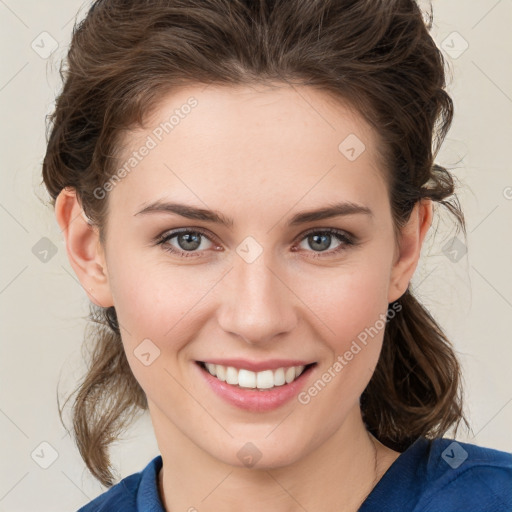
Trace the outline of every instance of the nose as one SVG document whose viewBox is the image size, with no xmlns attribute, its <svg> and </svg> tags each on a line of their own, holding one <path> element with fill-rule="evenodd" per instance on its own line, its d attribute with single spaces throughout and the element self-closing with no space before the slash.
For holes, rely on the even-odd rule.
<svg viewBox="0 0 512 512">
<path fill-rule="evenodd" d="M 298 301 L 289 287 L 286 277 L 282 271 L 276 270 L 274 265 L 264 257 L 265 251 L 258 258 L 249 264 L 241 258 L 237 258 L 232 269 L 223 281 L 223 286 L 220 295 L 222 302 L 218 315 L 218 322 L 224 331 L 238 336 L 249 344 L 264 344 L 272 341 L 275 337 L 292 331 L 296 326 L 298 317 L 297 310 Z"/>
</svg>

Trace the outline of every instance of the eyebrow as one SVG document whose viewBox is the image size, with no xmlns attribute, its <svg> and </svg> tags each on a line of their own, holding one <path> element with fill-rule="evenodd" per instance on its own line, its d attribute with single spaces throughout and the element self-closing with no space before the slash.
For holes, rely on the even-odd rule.
<svg viewBox="0 0 512 512">
<path fill-rule="evenodd" d="M 206 221 L 222 225 L 228 227 L 232 227 L 234 223 L 233 219 L 226 217 L 218 211 L 199 208 L 179 203 L 158 200 L 151 203 L 138 212 L 134 216 L 158 212 L 164 212 L 179 215 L 188 219 Z M 290 226 L 295 226 L 309 222 L 347 215 L 361 214 L 373 216 L 371 209 L 363 205 L 351 202 L 338 202 L 323 208 L 301 212 L 294 215 L 287 224 Z"/>
</svg>

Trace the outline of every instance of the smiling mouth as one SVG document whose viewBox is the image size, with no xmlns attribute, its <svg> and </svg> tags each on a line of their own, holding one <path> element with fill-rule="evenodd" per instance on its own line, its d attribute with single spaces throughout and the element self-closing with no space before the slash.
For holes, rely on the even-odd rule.
<svg viewBox="0 0 512 512">
<path fill-rule="evenodd" d="M 271 370 L 270 369 L 256 372 L 241 368 L 236 368 L 232 366 L 227 366 L 199 361 L 196 362 L 208 373 L 219 380 L 238 388 L 265 390 L 269 390 L 280 386 L 284 386 L 293 382 L 317 363 L 312 363 L 305 365 L 298 366 L 282 367 Z"/>
</svg>

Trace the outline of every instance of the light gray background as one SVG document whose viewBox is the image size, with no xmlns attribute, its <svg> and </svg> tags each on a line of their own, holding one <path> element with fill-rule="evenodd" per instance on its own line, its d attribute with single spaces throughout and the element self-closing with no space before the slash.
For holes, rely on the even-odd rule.
<svg viewBox="0 0 512 512">
<path fill-rule="evenodd" d="M 2 147 L 1 158 L 0 224 L 2 231 L 2 264 L 0 270 L 1 346 L 0 428 L 2 445 L 0 491 L 0 511 L 74 511 L 104 490 L 85 470 L 77 450 L 61 424 L 57 414 L 56 391 L 58 383 L 61 397 L 66 396 L 83 372 L 80 350 L 89 303 L 67 260 L 63 238 L 41 183 L 41 163 L 45 149 L 45 115 L 52 111 L 55 96 L 59 89 L 58 63 L 65 54 L 76 13 L 89 5 L 76 0 L 0 0 L 0 32 L 2 40 L 2 68 L 0 76 L 1 134 Z M 455 102 L 455 121 L 437 161 L 453 168 L 462 185 L 459 193 L 468 221 L 468 252 L 455 263 L 443 248 L 454 236 L 449 223 L 441 222 L 436 238 L 430 236 L 413 283 L 414 289 L 448 333 L 464 366 L 466 407 L 473 431 L 456 439 L 512 452 L 511 320 L 512 316 L 512 173 L 510 167 L 510 149 L 512 142 L 512 39 L 511 35 L 512 3 L 508 0 L 433 0 L 435 23 L 433 35 L 449 61 L 451 70 L 449 90 Z M 111 452 L 121 478 L 143 468 L 158 452 L 148 416 L 141 418 Z M 56 254 L 43 263 L 33 252 L 33 247 L 45 236 L 58 248 Z M 40 33 L 46 32 L 60 45 L 48 59 L 44 53 L 50 49 L 51 38 Z M 47 470 L 39 466 L 51 463 Z"/>
</svg>

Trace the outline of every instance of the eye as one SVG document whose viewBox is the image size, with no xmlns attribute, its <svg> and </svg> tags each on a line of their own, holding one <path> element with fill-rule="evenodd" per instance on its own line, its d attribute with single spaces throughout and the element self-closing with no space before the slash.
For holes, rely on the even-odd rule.
<svg viewBox="0 0 512 512">
<path fill-rule="evenodd" d="M 218 248 L 220 246 L 215 246 L 206 232 L 198 228 L 182 228 L 164 234 L 159 236 L 156 241 L 157 245 L 162 245 L 164 250 L 182 257 L 199 257 L 203 251 L 213 246 Z M 335 255 L 347 249 L 347 247 L 356 245 L 355 239 L 346 232 L 332 228 L 328 228 L 322 230 L 314 229 L 301 235 L 298 240 L 306 242 L 313 251 L 306 251 L 314 253 L 309 257 L 326 257 Z M 333 241 L 338 241 L 338 245 L 332 250 L 327 250 L 331 245 Z M 204 244 L 205 240 L 209 242 L 210 246 Z M 175 239 L 175 244 L 169 243 Z"/>
<path fill-rule="evenodd" d="M 166 233 L 158 238 L 157 244 L 162 245 L 163 249 L 169 252 L 185 257 L 194 257 L 199 256 L 199 249 L 204 250 L 209 247 L 204 247 L 203 241 L 207 240 L 211 242 L 207 235 L 203 231 L 196 228 L 192 230 L 188 228 L 184 228 L 167 233 Z M 171 244 L 169 243 L 175 238 L 176 245 Z"/>
<path fill-rule="evenodd" d="M 305 251 L 314 253 L 310 256 L 316 258 L 325 256 L 321 253 L 326 253 L 325 257 L 336 255 L 347 249 L 347 246 L 352 246 L 356 245 L 354 238 L 346 232 L 332 228 L 328 228 L 323 230 L 312 230 L 304 234 L 302 234 L 300 240 L 304 240 L 309 247 L 313 249 L 313 251 Z M 338 245 L 333 250 L 327 251 L 333 241 L 338 241 Z"/>
</svg>

